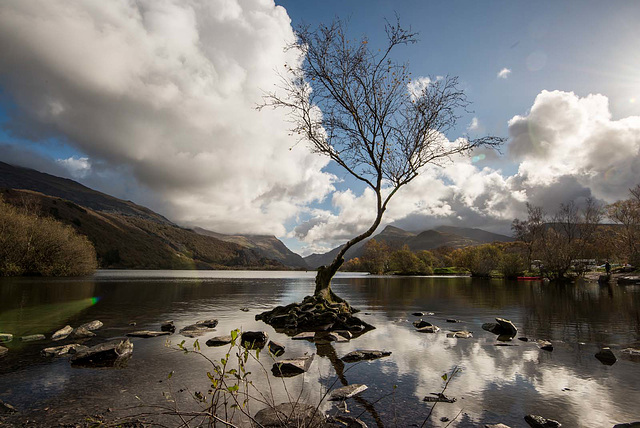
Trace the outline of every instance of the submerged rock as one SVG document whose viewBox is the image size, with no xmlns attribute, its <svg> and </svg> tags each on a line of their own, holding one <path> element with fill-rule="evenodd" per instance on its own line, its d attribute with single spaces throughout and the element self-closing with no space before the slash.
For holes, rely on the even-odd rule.
<svg viewBox="0 0 640 428">
<path fill-rule="evenodd" d="M 621 352 L 624 356 L 633 361 L 640 361 L 640 349 L 630 348 L 626 348 L 621 351 Z"/>
<path fill-rule="evenodd" d="M 208 319 L 210 320 L 205 320 L 197 321 L 195 325 L 202 327 L 213 328 L 217 327 L 218 321 L 217 319 Z"/>
<path fill-rule="evenodd" d="M 385 357 L 391 355 L 391 351 L 367 350 L 357 350 L 349 353 L 340 359 L 348 363 L 352 363 L 360 361 L 369 360 L 373 360 Z"/>
<path fill-rule="evenodd" d="M 315 338 L 315 332 L 302 332 L 292 337 L 292 340 L 306 340 L 313 341 Z"/>
<path fill-rule="evenodd" d="M 13 340 L 13 336 L 12 334 L 4 333 L 0 333 L 0 343 L 10 342 Z"/>
<path fill-rule="evenodd" d="M 424 316 L 424 313 L 422 312 L 415 312 L 411 314 L 414 316 Z"/>
<path fill-rule="evenodd" d="M 77 353 L 71 358 L 71 362 L 72 366 L 81 367 L 90 367 L 94 368 L 105 367 L 113 367 L 120 368 L 125 366 L 128 360 L 132 355 L 133 345 L 128 339 L 123 340 L 117 340 L 100 344 Z"/>
<path fill-rule="evenodd" d="M 423 397 L 423 401 L 428 402 L 436 402 L 453 403 L 457 401 L 456 398 L 447 396 L 442 393 L 431 393 L 431 395 Z"/>
<path fill-rule="evenodd" d="M 1 357 L 5 356 L 8 352 L 9 351 L 8 348 L 1 346 L 0 347 L 0 357 Z"/>
<path fill-rule="evenodd" d="M 640 428 L 640 421 L 636 421 L 636 422 L 625 423 L 619 424 L 614 425 L 613 428 Z"/>
<path fill-rule="evenodd" d="M 334 401 L 345 400 L 359 394 L 369 388 L 363 384 L 353 384 L 338 388 L 330 392 L 329 397 L 329 401 Z"/>
<path fill-rule="evenodd" d="M 617 359 L 609 347 L 603 347 L 600 351 L 595 354 L 595 358 L 597 358 L 602 364 L 607 365 L 614 365 L 617 360 Z"/>
<path fill-rule="evenodd" d="M 550 341 L 541 339 L 536 341 L 537 344 L 540 349 L 551 352 L 554 348 L 552 343 Z"/>
<path fill-rule="evenodd" d="M 46 339 L 45 335 L 41 334 L 35 334 L 31 335 L 23 336 L 19 339 L 24 342 L 28 342 L 44 340 Z"/>
<path fill-rule="evenodd" d="M 440 329 L 440 328 L 434 325 L 427 325 L 429 326 L 424 326 L 419 328 L 418 327 L 416 331 L 420 333 L 435 333 L 441 330 Z"/>
<path fill-rule="evenodd" d="M 285 347 L 282 345 L 278 343 L 273 341 L 269 341 L 268 346 L 268 348 L 271 353 L 276 356 L 281 356 L 285 351 Z"/>
<path fill-rule="evenodd" d="M 293 359 L 282 360 L 273 364 L 272 371 L 273 375 L 277 377 L 290 377 L 298 375 L 307 372 L 314 358 L 314 354 L 304 357 Z"/>
<path fill-rule="evenodd" d="M 368 428 L 368 426 L 361 420 L 357 418 L 349 416 L 343 415 L 334 415 L 327 418 L 327 423 L 323 426 L 326 428 Z"/>
<path fill-rule="evenodd" d="M 219 336 L 213 337 L 209 339 L 206 341 L 206 345 L 210 347 L 217 347 L 227 345 L 231 343 L 232 342 L 232 338 L 229 334 L 224 336 Z"/>
<path fill-rule="evenodd" d="M 84 338 L 93 337 L 97 335 L 91 331 L 87 330 L 88 329 L 81 327 L 79 327 L 74 330 L 72 337 L 79 338 Z"/>
<path fill-rule="evenodd" d="M 487 424 L 486 423 L 485 428 L 510 428 L 510 427 L 501 423 L 497 423 L 499 424 Z"/>
<path fill-rule="evenodd" d="M 164 331 L 174 333 L 176 329 L 175 325 L 173 320 L 166 320 L 161 323 L 161 331 Z"/>
<path fill-rule="evenodd" d="M 81 351 L 89 349 L 88 347 L 78 344 L 70 344 L 54 347 L 46 348 L 41 351 L 41 355 L 48 357 L 61 356 L 69 354 L 74 354 Z"/>
<path fill-rule="evenodd" d="M 300 427 L 317 428 L 323 427 L 325 423 L 325 418 L 323 414 L 313 406 L 299 402 L 295 403 L 290 402 L 286 403 L 282 403 L 274 407 L 269 407 L 258 411 L 254 417 L 255 421 L 263 427 L 294 428 Z"/>
<path fill-rule="evenodd" d="M 268 334 L 263 331 L 247 331 L 242 333 L 241 338 L 241 345 L 247 349 L 261 349 L 265 347 L 267 343 L 268 339 Z"/>
<path fill-rule="evenodd" d="M 84 324 L 77 328 L 82 328 L 91 331 L 97 330 L 103 326 L 102 322 L 98 320 L 95 320 Z"/>
<path fill-rule="evenodd" d="M 201 336 L 210 332 L 215 331 L 215 328 L 211 327 L 217 325 L 217 320 L 207 320 L 205 321 L 200 321 L 194 324 L 189 325 L 185 327 L 180 330 L 180 334 L 181 334 L 187 337 L 193 338 Z M 210 321 L 212 322 L 205 322 Z"/>
<path fill-rule="evenodd" d="M 464 331 L 455 331 L 447 333 L 447 337 L 450 338 L 461 338 L 465 339 L 473 337 L 473 336 L 472 332 L 466 331 L 462 330 Z"/>
<path fill-rule="evenodd" d="M 551 419 L 547 419 L 541 416 L 535 415 L 529 414 L 531 415 L 526 415 L 524 419 L 527 424 L 533 428 L 558 428 L 562 426 L 559 422 Z"/>
<path fill-rule="evenodd" d="M 141 331 L 136 331 L 128 333 L 125 335 L 131 337 L 148 338 L 166 335 L 168 335 L 171 333 L 168 331 L 157 331 L 143 330 L 139 330 Z"/>
<path fill-rule="evenodd" d="M 61 329 L 58 330 L 54 333 L 53 334 L 51 338 L 54 341 L 58 341 L 66 338 L 73 332 L 73 328 L 69 325 L 67 325 Z"/>
</svg>

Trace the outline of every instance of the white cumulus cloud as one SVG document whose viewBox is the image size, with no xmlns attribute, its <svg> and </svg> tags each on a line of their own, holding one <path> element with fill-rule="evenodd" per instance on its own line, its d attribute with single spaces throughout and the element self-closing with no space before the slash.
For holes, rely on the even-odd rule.
<svg viewBox="0 0 640 428">
<path fill-rule="evenodd" d="M 295 39 L 288 14 L 271 0 L 146 0 L 82 1 L 38 0 L 0 3 L 0 86 L 10 94 L 18 108 L 4 130 L 19 138 L 39 142 L 56 138 L 71 145 L 104 171 L 121 171 L 120 179 L 130 189 L 134 184 L 146 194 L 143 201 L 179 222 L 197 224 L 221 231 L 285 234 L 283 223 L 312 201 L 324 198 L 332 189 L 332 176 L 321 171 L 328 161 L 312 154 L 303 145 L 295 146 L 295 140 L 288 135 L 284 111 L 255 111 L 264 91 L 271 90 L 279 80 L 275 70 L 300 59 L 282 47 Z M 81 166 L 78 157 L 60 161 L 74 173 L 87 173 L 86 180 L 99 185 L 101 176 Z M 119 188 L 104 180 L 102 189 Z"/>
<path fill-rule="evenodd" d="M 506 68 L 502 68 L 497 74 L 497 77 L 501 79 L 507 79 L 512 72 L 511 69 Z"/>
</svg>

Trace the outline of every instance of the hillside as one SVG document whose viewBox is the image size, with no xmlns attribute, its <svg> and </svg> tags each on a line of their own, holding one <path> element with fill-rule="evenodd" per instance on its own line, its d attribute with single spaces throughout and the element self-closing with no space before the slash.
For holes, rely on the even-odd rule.
<svg viewBox="0 0 640 428">
<path fill-rule="evenodd" d="M 226 242 L 234 243 L 253 250 L 257 253 L 266 258 L 272 259 L 277 261 L 288 267 L 303 269 L 308 269 L 308 265 L 301 256 L 293 252 L 281 241 L 272 235 L 226 235 L 197 227 L 193 229 L 196 233 L 207 236 L 211 236 Z"/>
<path fill-rule="evenodd" d="M 27 206 L 28 210 L 52 217 L 75 228 L 78 232 L 88 237 L 95 246 L 100 267 L 107 268 L 164 269 L 268 268 L 300 267 L 301 258 L 290 264 L 285 262 L 296 259 L 294 253 L 286 254 L 287 248 L 274 237 L 267 237 L 271 246 L 278 249 L 278 259 L 270 257 L 268 252 L 257 243 L 234 242 L 200 234 L 176 225 L 164 217 L 146 208 L 91 189 L 71 180 L 0 162 L 0 190 L 5 201 L 15 206 Z M 263 242 L 262 247 L 267 248 L 267 244 Z"/>
<path fill-rule="evenodd" d="M 509 242 L 514 240 L 506 235 L 496 234 L 479 229 L 471 228 L 461 228 L 450 226 L 442 226 L 435 229 L 426 230 L 419 233 L 414 233 L 392 226 L 388 226 L 381 232 L 369 239 L 386 242 L 392 249 L 399 249 L 407 244 L 412 251 L 431 250 L 444 246 L 458 248 L 492 242 Z M 323 254 L 313 254 L 304 258 L 310 268 L 314 269 L 320 266 L 329 264 L 338 252 L 340 247 Z M 364 247 L 368 239 L 353 246 L 345 255 L 345 260 L 363 256 Z"/>
</svg>

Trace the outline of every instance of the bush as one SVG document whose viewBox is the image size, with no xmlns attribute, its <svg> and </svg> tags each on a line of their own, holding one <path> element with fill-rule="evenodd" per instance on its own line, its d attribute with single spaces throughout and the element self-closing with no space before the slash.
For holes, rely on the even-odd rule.
<svg viewBox="0 0 640 428">
<path fill-rule="evenodd" d="M 20 212 L 14 207 L 5 203 L 0 198 L 0 275 L 5 276 L 31 275 L 54 276 L 78 276 L 90 274 L 97 268 L 96 254 L 93 246 L 86 237 L 77 234 L 72 227 L 66 226 L 51 218 L 45 218 L 32 214 Z"/>
</svg>

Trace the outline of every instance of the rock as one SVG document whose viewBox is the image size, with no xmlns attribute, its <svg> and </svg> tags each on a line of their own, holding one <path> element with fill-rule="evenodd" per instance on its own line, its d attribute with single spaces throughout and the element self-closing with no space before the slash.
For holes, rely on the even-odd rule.
<svg viewBox="0 0 640 428">
<path fill-rule="evenodd" d="M 414 327 L 419 328 L 420 328 L 432 326 L 434 325 L 422 319 L 418 320 L 413 322 Z"/>
<path fill-rule="evenodd" d="M 285 351 L 285 347 L 277 342 L 269 341 L 268 346 L 269 351 L 274 355 L 277 356 L 281 356 Z"/>
<path fill-rule="evenodd" d="M 494 346 L 501 347 L 505 347 L 518 346 L 518 345 L 510 343 L 506 343 L 502 342 L 503 343 L 495 343 Z"/>
<path fill-rule="evenodd" d="M 79 338 L 84 338 L 93 337 L 97 335 L 91 331 L 90 331 L 83 327 L 79 327 L 74 330 L 72 337 Z"/>
<path fill-rule="evenodd" d="M 219 336 L 213 337 L 209 339 L 206 341 L 206 345 L 210 347 L 217 347 L 227 345 L 231 343 L 232 342 L 232 338 L 229 334 L 224 336 Z"/>
<path fill-rule="evenodd" d="M 249 308 L 245 307 L 241 308 L 240 307 L 240 311 L 247 312 L 249 312 Z"/>
<path fill-rule="evenodd" d="M 248 349 L 260 349 L 264 348 L 267 343 L 268 339 L 268 334 L 263 331 L 248 331 L 242 333 L 241 340 L 242 346 Z"/>
<path fill-rule="evenodd" d="M 562 426 L 560 423 L 554 420 L 544 418 L 537 415 L 533 415 L 529 414 L 531 415 L 526 415 L 524 419 L 527 424 L 533 428 L 558 428 Z"/>
<path fill-rule="evenodd" d="M 290 377 L 298 375 L 302 373 L 307 372 L 313 360 L 314 354 L 311 354 L 310 356 L 293 359 L 282 360 L 273 364 L 272 371 L 273 375 L 277 377 Z"/>
<path fill-rule="evenodd" d="M 614 425 L 613 428 L 640 428 L 640 422 L 636 421 L 636 422 L 625 423 L 619 424 Z"/>
<path fill-rule="evenodd" d="M 199 324 L 195 323 L 197 324 L 192 324 L 185 327 L 180 330 L 180 334 L 181 334 L 187 337 L 193 338 L 201 336 L 210 332 L 215 331 L 215 329 L 207 326 L 203 324 Z"/>
<path fill-rule="evenodd" d="M 602 364 L 607 365 L 614 365 L 617 360 L 617 359 L 609 347 L 603 347 L 600 351 L 595 354 L 595 356 Z"/>
<path fill-rule="evenodd" d="M 509 320 L 501 318 L 496 318 L 496 321 L 501 328 L 503 332 L 500 334 L 506 334 L 512 336 L 510 337 L 515 337 L 518 331 L 514 324 Z"/>
<path fill-rule="evenodd" d="M 139 330 L 141 331 L 137 331 L 131 332 L 126 334 L 126 336 L 131 337 L 148 338 L 166 335 L 172 334 L 168 331 L 157 331 L 143 330 Z"/>
<path fill-rule="evenodd" d="M 627 357 L 633 361 L 640 361 L 640 349 L 630 348 L 626 348 L 621 351 L 623 355 Z"/>
<path fill-rule="evenodd" d="M 314 343 L 324 344 L 332 342 L 348 342 L 348 339 L 334 332 L 316 332 L 314 338 Z"/>
<path fill-rule="evenodd" d="M 315 337 L 315 332 L 302 332 L 292 337 L 292 340 L 308 340 L 313 341 Z"/>
<path fill-rule="evenodd" d="M 83 328 L 87 330 L 92 331 L 96 330 L 102 327 L 103 323 L 102 322 L 98 320 L 94 320 L 94 321 L 87 323 L 84 324 L 77 328 Z"/>
<path fill-rule="evenodd" d="M 18 411 L 13 406 L 8 403 L 4 402 L 5 401 L 0 400 L 0 414 L 6 414 L 15 413 Z"/>
<path fill-rule="evenodd" d="M 210 328 L 214 328 L 217 326 L 218 322 L 218 320 L 216 319 L 208 319 L 210 320 L 205 320 L 197 321 L 195 325 L 197 326 Z"/>
<path fill-rule="evenodd" d="M 422 312 L 415 312 L 411 314 L 414 316 L 424 316 L 424 313 Z"/>
<path fill-rule="evenodd" d="M 78 344 L 70 344 L 54 347 L 45 348 L 41 351 L 41 355 L 47 357 L 64 356 L 62 355 L 73 354 L 88 349 L 88 347 Z"/>
<path fill-rule="evenodd" d="M 510 427 L 501 423 L 497 423 L 499 424 L 487 424 L 486 423 L 485 428 L 510 428 Z"/>
<path fill-rule="evenodd" d="M 454 331 L 456 332 L 451 332 L 447 333 L 447 337 L 452 338 L 461 338 L 465 339 L 473 337 L 472 333 L 468 331 Z"/>
<path fill-rule="evenodd" d="M 553 345 L 550 341 L 541 339 L 536 341 L 537 344 L 540 349 L 545 350 L 550 352 L 554 349 Z"/>
<path fill-rule="evenodd" d="M 66 338 L 73 332 L 73 328 L 69 325 L 67 325 L 63 328 L 58 330 L 54 333 L 53 334 L 51 338 L 54 341 L 58 341 Z"/>
<path fill-rule="evenodd" d="M 517 333 L 517 329 L 514 324 L 510 321 L 506 319 L 500 318 L 496 318 L 496 323 L 486 323 L 482 325 L 483 330 L 485 330 L 497 335 L 505 335 L 510 338 L 514 337 Z"/>
<path fill-rule="evenodd" d="M 526 337 L 518 337 L 518 340 L 525 342 L 527 342 L 530 340 Z"/>
<path fill-rule="evenodd" d="M 165 331 L 173 333 L 175 332 L 176 328 L 173 320 L 166 320 L 161 323 L 161 331 Z"/>
<path fill-rule="evenodd" d="M 460 323 L 463 321 L 456 319 L 446 319 L 446 322 L 449 323 Z"/>
<path fill-rule="evenodd" d="M 422 401 L 429 402 L 436 402 L 453 403 L 457 401 L 456 398 L 447 396 L 442 393 L 431 393 L 431 395 L 429 396 L 425 396 Z"/>
<path fill-rule="evenodd" d="M 350 363 L 367 360 L 372 360 L 382 358 L 391 355 L 391 351 L 367 350 L 357 350 L 349 353 L 340 359 L 345 362 Z"/>
<path fill-rule="evenodd" d="M 325 420 L 324 415 L 313 406 L 299 402 L 296 403 L 291 402 L 287 403 L 282 403 L 274 407 L 269 407 L 258 411 L 254 417 L 255 421 L 262 427 L 295 428 L 304 426 L 310 428 L 319 428 L 324 426 Z"/>
<path fill-rule="evenodd" d="M 347 330 L 335 330 L 334 333 L 336 333 L 341 336 L 347 339 L 349 339 L 353 338 L 353 334 Z"/>
<path fill-rule="evenodd" d="M 434 325 L 429 325 L 431 326 L 425 326 L 417 329 L 416 331 L 420 333 L 435 333 L 439 331 L 441 329 L 440 328 Z"/>
<path fill-rule="evenodd" d="M 133 321 L 131 322 L 129 322 L 129 326 L 136 326 L 137 324 L 137 322 Z"/>
<path fill-rule="evenodd" d="M 1 346 L 0 347 L 0 357 L 1 357 L 5 356 L 8 352 L 9 351 L 8 348 Z"/>
<path fill-rule="evenodd" d="M 44 340 L 47 338 L 42 334 L 35 334 L 31 335 L 23 336 L 19 339 L 24 342 L 28 342 Z"/>
<path fill-rule="evenodd" d="M 334 401 L 345 400 L 359 394 L 364 391 L 368 388 L 365 384 L 353 384 L 338 388 L 330 392 L 329 397 L 329 401 Z"/>
<path fill-rule="evenodd" d="M 0 343 L 3 343 L 10 342 L 13 340 L 13 336 L 12 334 L 4 333 L 0 333 Z"/>
<path fill-rule="evenodd" d="M 115 367 L 120 368 L 125 366 L 128 359 L 132 356 L 133 346 L 129 339 L 112 341 L 100 344 L 77 353 L 71 358 L 71 362 L 72 366 L 97 368 L 98 367 Z"/>
</svg>

